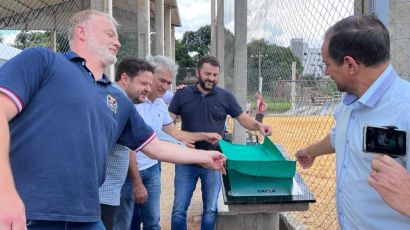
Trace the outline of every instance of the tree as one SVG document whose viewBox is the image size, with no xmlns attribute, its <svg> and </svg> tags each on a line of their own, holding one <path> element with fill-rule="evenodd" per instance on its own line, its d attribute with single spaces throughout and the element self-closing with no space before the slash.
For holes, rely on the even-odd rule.
<svg viewBox="0 0 410 230">
<path fill-rule="evenodd" d="M 127 32 L 119 31 L 119 39 L 121 43 L 121 47 L 118 51 L 117 56 L 118 60 L 120 60 L 124 57 L 137 57 L 138 55 L 138 44 L 137 33 L 135 32 Z"/>
<path fill-rule="evenodd" d="M 177 81 L 180 81 L 184 79 L 189 69 L 195 68 L 197 62 L 199 58 L 203 56 L 209 54 L 211 42 L 210 35 L 211 32 L 209 24 L 200 28 L 196 31 L 189 31 L 185 32 L 182 41 L 176 40 L 175 49 L 175 54 L 176 60 L 180 67 L 180 70 L 177 76 Z M 233 48 L 234 35 L 230 31 L 225 29 L 225 83 L 232 84 L 233 78 L 231 69 L 233 69 Z"/>
<path fill-rule="evenodd" d="M 175 53 L 176 61 L 179 65 L 179 70 L 177 76 L 177 81 L 182 82 L 188 74 L 189 76 L 188 71 L 192 76 L 192 69 L 195 68 L 197 62 L 199 58 L 209 53 L 211 40 L 210 37 L 210 25 L 205 26 L 201 27 L 196 31 L 189 31 L 185 32 L 181 41 L 176 40 L 175 47 Z"/>
<path fill-rule="evenodd" d="M 32 47 L 46 47 L 50 48 L 51 46 L 51 32 L 35 32 L 21 31 L 16 37 L 14 46 L 17 48 L 22 49 Z M 57 32 L 56 37 L 57 46 L 56 44 L 57 51 L 63 52 L 67 52 L 69 49 L 69 44 L 67 36 L 68 35 L 64 32 Z"/>
<path fill-rule="evenodd" d="M 195 67 L 195 63 L 193 59 L 189 54 L 189 52 L 185 45 L 184 45 L 178 40 L 176 40 L 175 45 L 175 54 L 176 60 L 180 66 L 187 67 Z"/>
<path fill-rule="evenodd" d="M 62 52 L 68 52 L 70 49 L 68 38 L 68 36 L 66 32 L 57 32 L 56 37 L 57 47 L 57 51 Z"/>
<path fill-rule="evenodd" d="M 51 43 L 50 42 L 50 33 L 48 32 L 32 32 L 22 31 L 16 36 L 15 43 L 15 47 L 21 49 L 22 49 L 30 47 L 49 47 Z"/>
<path fill-rule="evenodd" d="M 269 83 L 280 80 L 291 80 L 291 70 L 292 62 L 296 62 L 297 70 L 297 75 L 302 74 L 303 68 L 298 58 L 293 54 L 289 48 L 280 46 L 273 44 L 269 44 L 264 38 L 250 42 L 247 46 L 248 52 L 248 92 L 252 93 L 258 90 L 258 84 L 254 84 L 259 81 L 258 76 L 259 61 L 258 58 L 250 57 L 260 54 L 268 56 L 261 59 L 261 73 L 264 81 L 263 90 L 273 90 L 274 85 Z M 176 60 L 180 67 L 180 70 L 177 76 L 177 81 L 183 80 L 187 74 L 187 69 L 194 67 L 199 57 L 201 57 L 209 53 L 210 47 L 210 37 L 211 33 L 210 24 L 200 28 L 196 31 L 189 31 L 185 32 L 181 41 L 176 40 L 175 54 Z M 224 65 L 225 87 L 229 88 L 233 86 L 234 45 L 234 36 L 230 31 L 225 29 L 225 54 Z"/>
<path fill-rule="evenodd" d="M 210 25 L 205 25 L 207 26 L 200 27 L 197 31 L 193 32 L 194 31 L 188 31 L 184 33 L 181 43 L 183 44 L 188 52 L 189 53 L 196 53 L 198 54 L 194 56 L 195 62 L 197 59 L 197 57 L 201 57 L 208 54 L 210 49 L 211 37 L 211 30 Z"/>
<path fill-rule="evenodd" d="M 301 75 L 303 68 L 298 58 L 293 54 L 289 48 L 284 47 L 273 44 L 269 44 L 266 40 L 262 39 L 252 41 L 248 45 L 248 90 L 251 92 L 255 92 L 258 88 L 258 84 L 255 84 L 255 82 L 259 82 L 258 76 L 259 72 L 259 60 L 258 55 L 264 55 L 261 59 L 261 76 L 263 79 L 263 90 L 272 91 L 273 84 L 268 84 L 280 80 L 291 80 L 291 70 L 292 62 L 296 62 L 297 70 L 297 75 Z"/>
<path fill-rule="evenodd" d="M 176 40 L 175 43 L 175 54 L 176 62 L 178 63 L 179 67 L 178 73 L 177 76 L 177 82 L 180 82 L 184 80 L 184 79 L 187 75 L 188 69 L 191 69 L 195 67 L 195 63 L 194 59 L 190 56 L 187 48 L 178 40 Z"/>
</svg>

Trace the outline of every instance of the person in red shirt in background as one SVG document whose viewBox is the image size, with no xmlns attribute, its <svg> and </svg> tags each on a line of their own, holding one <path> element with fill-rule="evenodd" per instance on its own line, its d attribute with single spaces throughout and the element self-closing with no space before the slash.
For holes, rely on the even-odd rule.
<svg viewBox="0 0 410 230">
<path fill-rule="evenodd" d="M 262 122 L 264 115 L 264 111 L 265 111 L 267 107 L 265 101 L 263 99 L 260 91 L 258 91 L 255 93 L 256 103 L 256 115 L 255 120 L 256 120 L 262 123 Z"/>
</svg>

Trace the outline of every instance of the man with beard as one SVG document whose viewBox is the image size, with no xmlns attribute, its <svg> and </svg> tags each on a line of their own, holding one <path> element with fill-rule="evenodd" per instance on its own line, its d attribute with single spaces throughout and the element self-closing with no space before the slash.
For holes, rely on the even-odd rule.
<svg viewBox="0 0 410 230">
<path fill-rule="evenodd" d="M 234 96 L 228 91 L 216 86 L 217 85 L 220 68 L 218 60 L 212 56 L 203 56 L 197 64 L 196 73 L 199 82 L 177 91 L 174 96 L 169 107 L 169 111 L 174 121 L 178 114 L 181 118 L 183 131 L 198 132 L 216 132 L 222 136 L 224 131 L 226 118 L 229 115 L 234 118 L 244 127 L 252 131 L 259 131 L 266 135 L 270 135 L 272 131 L 271 127 L 263 124 L 253 119 L 244 112 Z M 186 215 L 198 178 L 201 178 L 201 184 L 203 207 L 203 211 L 201 225 L 201 230 L 210 230 L 215 228 L 216 212 L 218 195 L 221 187 L 220 173 L 206 169 L 196 164 L 184 165 L 175 165 L 174 195 L 174 199 L 171 228 L 174 230 L 183 230 L 187 228 L 186 221 Z M 199 141 L 194 143 L 196 149 L 213 150 L 217 149 L 217 146 L 204 141 Z"/>
<path fill-rule="evenodd" d="M 142 150 L 151 157 L 170 162 L 181 163 L 200 163 L 208 168 L 221 169 L 224 159 L 221 153 L 214 151 L 196 151 L 158 140 L 150 127 L 146 125 L 136 111 L 132 102 L 119 90 L 115 88 L 104 74 L 105 67 L 115 63 L 117 51 L 121 47 L 116 29 L 116 21 L 108 14 L 92 10 L 77 12 L 72 18 L 68 32 L 71 51 L 65 54 L 54 52 L 45 48 L 28 48 L 13 58 L 0 68 L 0 183 L 0 230 L 21 229 L 71 229 L 82 230 L 105 229 L 101 221 L 98 189 L 104 180 L 107 155 L 116 142 L 131 149 Z"/>
<path fill-rule="evenodd" d="M 394 126 L 409 133 L 410 129 L 410 84 L 398 76 L 390 62 L 390 37 L 387 29 L 381 21 L 374 16 L 362 15 L 355 15 L 343 19 L 328 29 L 325 34 L 321 53 L 326 67 L 325 74 L 331 76 L 339 91 L 344 92 L 343 98 L 334 110 L 335 125 L 327 136 L 318 142 L 297 151 L 296 157 L 301 166 L 306 169 L 311 167 L 317 157 L 328 154 L 336 153 L 336 202 L 338 221 L 341 229 L 409 229 L 410 223 L 410 218 L 401 214 L 406 212 L 401 208 L 409 205 L 408 197 L 405 192 L 397 192 L 397 185 L 408 179 L 408 173 L 410 169 L 409 154 L 393 159 L 389 157 L 377 157 L 373 154 L 363 152 L 363 127 L 368 126 L 385 127 Z M 386 187 L 390 185 L 394 195 L 399 195 L 403 200 L 391 203 L 391 197 L 385 197 Z M 391 174 L 386 184 L 386 170 L 392 170 L 392 166 L 401 170 Z M 379 195 L 378 191 L 393 207 L 389 207 Z M 403 206 L 397 206 L 397 202 L 401 202 Z M 405 185 L 398 186 L 405 190 Z M 374 187 L 369 186 L 368 182 Z"/>
<path fill-rule="evenodd" d="M 133 183 L 128 178 L 123 186 L 121 196 L 121 204 L 116 216 L 114 229 L 141 229 L 141 223 L 144 229 L 160 229 L 160 205 L 161 183 L 160 162 L 145 155 L 142 151 L 138 151 L 135 158 L 129 162 L 139 169 L 140 178 L 141 183 L 137 186 Z M 148 125 L 154 130 L 159 138 L 167 137 L 165 140 L 175 143 L 177 139 L 191 146 L 195 141 L 204 140 L 214 144 L 222 137 L 218 134 L 201 132 L 197 133 L 190 133 L 178 130 L 174 124 L 168 112 L 168 108 L 162 98 L 165 93 L 169 88 L 177 72 L 177 66 L 173 60 L 164 56 L 158 55 L 154 57 L 148 56 L 147 60 L 153 67 L 153 78 L 151 90 L 143 102 L 136 105 L 137 111 Z"/>
<path fill-rule="evenodd" d="M 101 218 L 106 229 L 112 230 L 114 225 L 114 219 L 120 204 L 121 190 L 128 171 L 131 194 L 135 194 L 135 196 L 130 195 L 132 200 L 145 199 L 147 194 L 141 194 L 140 190 L 144 187 L 135 162 L 135 153 L 128 148 L 117 143 L 108 155 L 105 180 L 99 190 L 99 195 L 101 207 Z M 154 69 L 149 63 L 143 60 L 135 58 L 124 58 L 118 64 L 116 70 L 114 86 L 130 98 L 134 104 L 139 104 L 144 102 L 147 96 L 151 91 L 151 87 Z"/>
</svg>

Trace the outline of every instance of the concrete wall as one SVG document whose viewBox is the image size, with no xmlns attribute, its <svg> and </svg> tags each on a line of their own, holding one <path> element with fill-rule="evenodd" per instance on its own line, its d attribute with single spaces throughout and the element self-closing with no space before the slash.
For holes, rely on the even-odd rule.
<svg viewBox="0 0 410 230">
<path fill-rule="evenodd" d="M 410 81 L 410 0 L 397 0 L 395 1 L 389 1 L 389 19 L 388 28 L 390 33 L 391 39 L 391 61 L 397 73 L 402 77 Z"/>
<path fill-rule="evenodd" d="M 371 14 L 376 13 L 387 27 L 389 31 L 391 40 L 391 62 L 398 74 L 406 80 L 410 80 L 410 8 L 410 0 L 397 0 L 393 1 L 381 0 L 355 0 L 355 14 L 365 13 L 366 14 Z"/>
</svg>

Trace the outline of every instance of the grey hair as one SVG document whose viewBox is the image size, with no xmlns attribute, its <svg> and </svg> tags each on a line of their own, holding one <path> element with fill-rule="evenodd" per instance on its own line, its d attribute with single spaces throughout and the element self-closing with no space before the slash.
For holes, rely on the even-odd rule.
<svg viewBox="0 0 410 230">
<path fill-rule="evenodd" d="M 74 36 L 74 31 L 76 26 L 80 24 L 82 24 L 90 20 L 96 16 L 101 16 L 106 18 L 113 22 L 113 23 L 115 27 L 119 26 L 118 22 L 110 15 L 106 13 L 100 11 L 92 10 L 85 10 L 83 11 L 77 12 L 77 13 L 73 15 L 69 22 L 69 25 L 67 29 L 67 33 L 70 46 L 71 46 L 71 43 Z"/>
<path fill-rule="evenodd" d="M 154 56 L 148 55 L 146 58 L 146 59 L 154 68 L 154 72 L 158 70 L 163 70 L 164 68 L 168 70 L 169 70 L 173 77 L 174 78 L 175 78 L 178 70 L 178 65 L 170 58 L 165 56 L 159 55 Z"/>
</svg>

